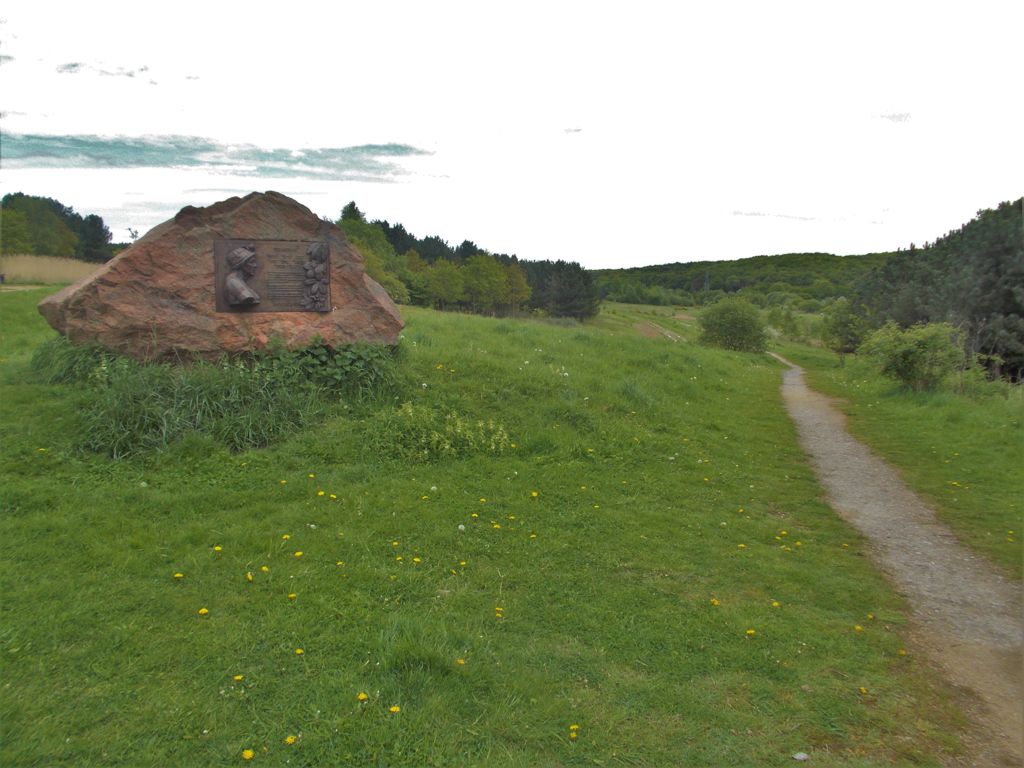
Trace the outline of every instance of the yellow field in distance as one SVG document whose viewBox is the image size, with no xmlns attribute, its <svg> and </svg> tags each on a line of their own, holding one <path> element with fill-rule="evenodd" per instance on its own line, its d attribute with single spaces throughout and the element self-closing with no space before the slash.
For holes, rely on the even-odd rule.
<svg viewBox="0 0 1024 768">
<path fill-rule="evenodd" d="M 0 255 L 0 273 L 4 274 L 6 284 L 56 284 L 73 283 L 97 270 L 102 264 L 81 261 L 68 258 L 30 255 Z"/>
</svg>

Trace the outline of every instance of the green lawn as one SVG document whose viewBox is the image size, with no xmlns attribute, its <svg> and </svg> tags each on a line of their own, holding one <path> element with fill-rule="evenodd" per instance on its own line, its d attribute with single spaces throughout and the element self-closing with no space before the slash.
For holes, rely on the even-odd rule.
<svg viewBox="0 0 1024 768">
<path fill-rule="evenodd" d="M 968 381 L 963 393 L 957 392 L 956 381 L 940 392 L 912 392 L 879 375 L 868 363 L 850 355 L 845 366 L 839 368 L 836 356 L 824 350 L 795 345 L 782 345 L 779 352 L 805 368 L 811 386 L 836 398 L 839 405 L 849 417 L 847 428 L 902 471 L 909 485 L 928 500 L 943 521 L 967 544 L 1003 568 L 1006 574 L 1020 580 L 1024 563 L 1021 534 L 1024 523 L 1024 392 L 1019 386 Z"/>
<path fill-rule="evenodd" d="M 791 764 L 794 752 L 808 752 L 816 765 L 933 765 L 960 748 L 956 734 L 964 722 L 903 638 L 907 609 L 869 564 L 862 539 L 826 507 L 780 401 L 780 366 L 764 356 L 722 353 L 609 328 L 494 319 L 407 309 L 401 387 L 381 403 L 334 407 L 324 423 L 270 449 L 233 455 L 198 435 L 161 452 L 119 462 L 76 450 L 87 388 L 33 384 L 27 365 L 34 347 L 53 335 L 33 308 L 44 292 L 0 294 L 0 547 L 2 696 L 0 763 L 7 765 L 239 766 L 253 749 L 252 765 L 503 766 L 758 766 Z M 408 436 L 398 406 L 408 401 L 414 413 L 448 415 L 508 433 L 508 450 L 494 453 L 486 440 L 471 442 L 458 456 L 408 463 L 379 455 Z"/>
</svg>

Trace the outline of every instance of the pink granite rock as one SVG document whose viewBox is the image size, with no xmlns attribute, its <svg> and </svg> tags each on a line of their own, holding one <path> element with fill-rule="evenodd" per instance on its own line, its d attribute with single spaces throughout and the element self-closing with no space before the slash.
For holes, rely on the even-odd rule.
<svg viewBox="0 0 1024 768">
<path fill-rule="evenodd" d="M 166 359 L 179 355 L 215 358 L 221 354 L 263 349 L 275 338 L 291 348 L 305 346 L 318 337 L 331 347 L 357 342 L 394 345 L 404 324 L 396 307 L 383 288 L 365 273 L 361 258 L 337 226 L 325 222 L 299 203 L 274 191 L 230 198 L 205 208 L 185 207 L 172 219 L 158 226 L 87 278 L 41 301 L 38 309 L 52 326 L 75 343 L 94 344 L 144 360 Z M 278 241 L 325 241 L 329 247 L 330 311 L 218 311 L 214 243 L 227 240 Z"/>
</svg>

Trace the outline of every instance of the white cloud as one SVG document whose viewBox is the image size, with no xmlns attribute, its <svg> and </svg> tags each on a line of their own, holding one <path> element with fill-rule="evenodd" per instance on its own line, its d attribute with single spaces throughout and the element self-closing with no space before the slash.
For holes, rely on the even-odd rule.
<svg viewBox="0 0 1024 768">
<path fill-rule="evenodd" d="M 280 176 L 273 183 L 316 195 L 305 203 L 330 216 L 351 198 L 372 216 L 401 222 L 419 235 L 433 233 L 530 258 L 571 258 L 597 267 L 802 250 L 854 253 L 930 240 L 985 207 L 1019 195 L 1024 163 L 1017 148 L 1024 125 L 1020 101 L 1006 97 L 1017 89 L 1016 34 L 1024 18 L 1019 2 L 982 2 L 964 6 L 862 2 L 855 7 L 806 2 L 715 4 L 533 2 L 500 7 L 476 2 L 325 4 L 297 1 L 281 9 L 183 0 L 152 35 L 137 3 L 111 3 L 99 26 L 92 8 L 69 2 L 12 5 L 4 33 L 4 130 L 22 133 L 209 136 L 221 143 L 292 151 L 391 143 L 426 149 L 433 154 L 403 159 L 401 181 L 385 186 L 351 181 L 309 185 Z M 4 171 L 4 191 L 22 183 L 47 196 L 82 195 L 75 207 L 91 211 L 88 198 L 123 199 L 122 173 L 74 171 L 63 175 Z M 186 189 L 243 187 L 254 181 L 205 168 L 188 178 L 156 173 L 131 177 L 152 199 L 199 203 Z M 119 229 L 117 202 L 110 202 L 110 225 Z M 57 73 L 58 66 L 79 63 L 75 76 Z M 738 217 L 734 211 L 773 213 Z"/>
</svg>

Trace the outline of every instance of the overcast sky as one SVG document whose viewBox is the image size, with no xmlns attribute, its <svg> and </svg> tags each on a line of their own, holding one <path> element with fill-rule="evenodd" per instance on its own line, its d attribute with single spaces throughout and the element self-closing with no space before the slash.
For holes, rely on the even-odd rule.
<svg viewBox="0 0 1024 768">
<path fill-rule="evenodd" d="M 853 254 L 893 249 L 934 238 L 970 219 L 978 209 L 1024 195 L 1024 117 L 1020 37 L 1024 24 L 1024 2 L 645 2 L 313 2 L 263 3 L 205 2 L 135 3 L 9 2 L 0 14 L 0 191 L 43 195 L 104 218 L 117 240 L 127 239 L 127 227 L 146 231 L 180 209 L 254 191 L 277 189 L 331 219 L 353 198 L 368 217 L 400 222 L 417 237 L 431 234 L 528 259 L 569 259 L 596 268 L 814 251 Z"/>
</svg>

